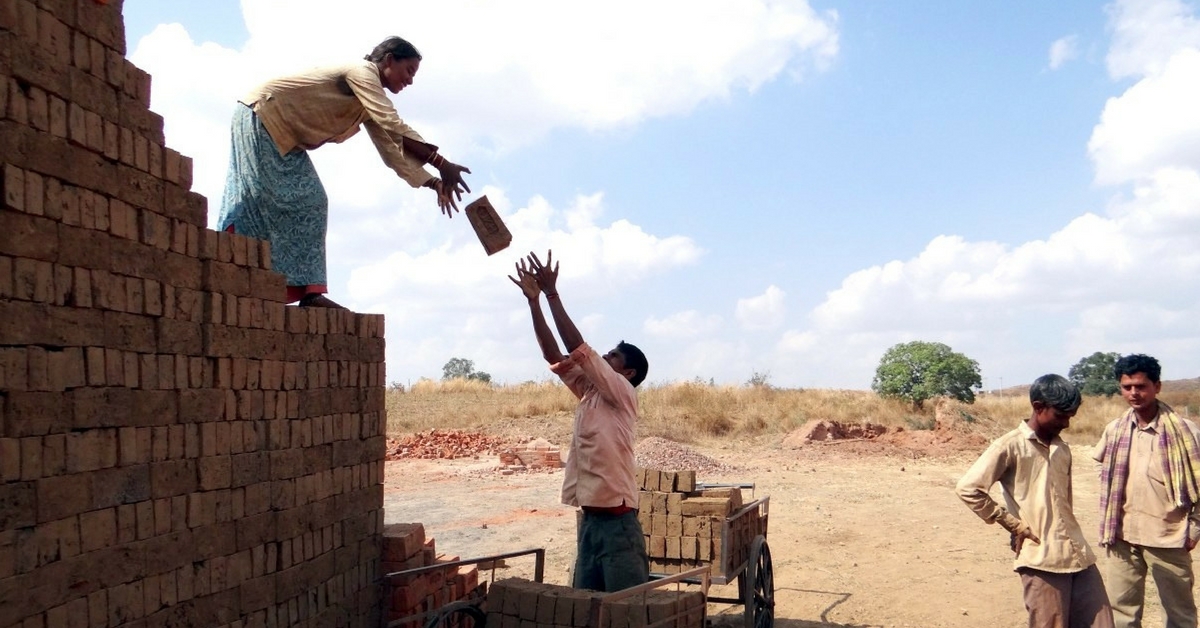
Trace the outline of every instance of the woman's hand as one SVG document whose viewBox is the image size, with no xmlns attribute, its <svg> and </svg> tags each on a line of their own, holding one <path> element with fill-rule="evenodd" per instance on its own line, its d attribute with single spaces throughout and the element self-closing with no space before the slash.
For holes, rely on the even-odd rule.
<svg viewBox="0 0 1200 628">
<path fill-rule="evenodd" d="M 540 290 L 537 280 L 526 267 L 524 260 L 520 260 L 516 265 L 515 263 L 517 276 L 516 278 L 510 275 L 509 279 L 520 288 L 528 300 L 533 301 L 537 300 L 540 294 Z"/>
<path fill-rule="evenodd" d="M 461 174 L 472 172 L 467 168 L 449 161 L 442 158 L 437 167 L 447 194 L 454 194 L 456 201 L 461 201 L 463 191 L 469 193 L 470 189 L 463 178 Z"/>
<path fill-rule="evenodd" d="M 434 190 L 437 195 L 437 201 L 439 208 L 448 218 L 452 218 L 452 211 L 458 211 L 457 206 L 444 181 L 436 177 L 432 177 L 422 186 Z"/>
</svg>

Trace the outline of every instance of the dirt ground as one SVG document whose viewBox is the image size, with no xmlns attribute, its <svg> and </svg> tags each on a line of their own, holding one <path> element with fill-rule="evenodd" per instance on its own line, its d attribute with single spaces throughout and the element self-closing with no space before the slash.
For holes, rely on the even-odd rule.
<svg viewBox="0 0 1200 628">
<path fill-rule="evenodd" d="M 769 545 L 773 556 L 777 627 L 786 628 L 1026 626 L 1019 577 L 1013 572 L 1007 534 L 997 526 L 984 525 L 953 493 L 954 482 L 984 448 L 972 442 L 952 448 L 931 432 L 924 447 L 899 447 L 894 443 L 859 441 L 787 446 L 781 443 L 719 443 L 691 449 L 742 471 L 699 477 L 704 481 L 752 481 L 758 496 L 770 495 Z M 547 549 L 546 581 L 565 584 L 574 554 L 574 510 L 557 503 L 562 471 L 540 471 L 501 475 L 494 456 L 447 461 L 403 460 L 386 463 L 386 522 L 422 522 L 441 553 L 467 558 L 536 547 Z M 1073 446 L 1075 510 L 1094 549 L 1098 482 L 1095 467 L 1086 453 L 1090 442 Z M 713 604 L 709 610 L 718 624 L 739 625 L 742 608 Z M 513 562 L 495 572 L 496 577 L 530 576 L 533 561 Z M 1157 600 L 1147 607 L 1145 626 L 1163 625 Z M 1147 597 L 1154 600 L 1157 595 L 1149 584 Z"/>
</svg>

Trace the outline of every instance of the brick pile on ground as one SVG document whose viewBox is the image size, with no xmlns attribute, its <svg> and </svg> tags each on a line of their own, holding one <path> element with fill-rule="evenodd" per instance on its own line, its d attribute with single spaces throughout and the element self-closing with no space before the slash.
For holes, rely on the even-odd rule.
<svg viewBox="0 0 1200 628">
<path fill-rule="evenodd" d="M 638 517 L 643 529 L 652 572 L 667 574 L 678 573 L 703 566 L 709 566 L 711 575 L 726 575 L 747 559 L 752 540 L 757 536 L 766 534 L 767 521 L 754 511 L 736 519 L 729 517 L 744 506 L 741 490 L 737 488 L 710 488 L 697 490 L 694 471 L 669 471 L 638 468 L 637 473 L 639 488 L 639 506 Z"/>
<path fill-rule="evenodd" d="M 589 625 L 598 628 L 702 628 L 705 624 L 706 607 L 703 594 L 697 590 L 654 590 L 615 601 L 605 601 L 603 593 L 513 578 L 492 582 L 484 607 L 487 617 L 486 628 L 582 628 Z M 600 620 L 600 607 L 604 608 L 604 619 Z"/>
<path fill-rule="evenodd" d="M 383 318 L 346 311 L 285 307 L 285 278 L 271 271 L 270 247 L 263 242 L 208 229 L 207 199 L 192 191 L 192 160 L 165 146 L 162 117 L 150 111 L 150 76 L 126 60 L 121 0 L 3 0 L 0 8 L 0 626 L 213 626 L 378 625 L 380 529 L 383 521 Z"/>
<path fill-rule="evenodd" d="M 703 476 L 707 476 L 739 470 L 737 468 L 701 454 L 682 444 L 661 437 L 647 437 L 635 445 L 635 456 L 637 465 L 646 468 L 688 470 L 693 471 Z"/>
<path fill-rule="evenodd" d="M 526 443 L 505 447 L 500 450 L 499 455 L 502 471 L 523 471 L 529 469 L 555 469 L 564 467 L 563 455 L 560 447 L 554 445 L 545 439 L 537 438 Z"/>
<path fill-rule="evenodd" d="M 391 622 L 409 618 L 396 624 L 397 628 L 419 628 L 425 626 L 429 618 L 427 614 L 455 601 L 482 597 L 486 591 L 486 583 L 479 583 L 477 566 L 467 565 L 430 570 L 414 575 L 389 575 L 398 572 L 457 561 L 460 557 L 437 554 L 434 539 L 426 537 L 423 525 L 419 523 L 398 523 L 385 526 L 383 533 L 382 571 L 388 575 L 385 579 L 385 599 L 387 619 Z M 441 624 L 447 628 L 460 628 L 463 617 L 459 616 L 450 622 Z"/>
<path fill-rule="evenodd" d="M 455 430 L 432 429 L 395 439 L 387 438 L 386 459 L 393 460 L 410 458 L 421 459 L 442 459 L 475 458 L 485 454 L 493 454 L 504 448 L 505 442 L 501 439 L 478 432 Z"/>
</svg>

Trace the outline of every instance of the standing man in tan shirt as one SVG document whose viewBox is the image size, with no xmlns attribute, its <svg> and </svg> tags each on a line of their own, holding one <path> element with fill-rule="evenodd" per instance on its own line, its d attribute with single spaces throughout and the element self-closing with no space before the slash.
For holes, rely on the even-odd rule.
<svg viewBox="0 0 1200 628">
<path fill-rule="evenodd" d="M 646 378 L 648 363 L 640 349 L 623 341 L 602 357 L 587 344 L 565 310 L 556 285 L 558 269 L 549 252 L 544 266 L 533 253 L 517 264 L 517 277 L 509 278 L 521 288 L 529 303 L 536 338 L 551 369 L 581 401 L 577 407 L 562 489 L 562 503 L 582 508 L 573 583 L 574 588 L 611 592 L 648 582 L 649 566 L 642 529 L 637 518 L 638 491 L 635 478 L 634 433 L 638 409 L 635 388 Z M 545 293 L 554 322 L 569 355 L 563 356 L 543 314 L 539 296 Z"/>
<path fill-rule="evenodd" d="M 1200 451 L 1195 423 L 1177 416 L 1168 405 L 1156 399 L 1161 389 L 1161 367 L 1154 357 L 1137 354 L 1121 357 L 1113 367 L 1123 396 L 1131 409 L 1109 424 L 1094 451 L 1094 458 L 1101 463 L 1101 545 L 1107 549 L 1106 576 L 1118 627 L 1125 628 L 1141 627 L 1147 571 L 1152 572 L 1167 619 L 1167 628 L 1196 628 L 1197 612 L 1193 591 L 1192 550 L 1200 539 L 1200 515 L 1196 506 L 1200 468 Z"/>
<path fill-rule="evenodd" d="M 1094 555 L 1072 511 L 1071 450 L 1058 434 L 1067 427 L 1082 401 L 1078 388 L 1062 376 L 1050 374 L 1037 378 L 1030 388 L 1032 415 L 1013 430 L 993 442 L 957 484 L 957 495 L 986 523 L 998 523 L 1011 533 L 1010 547 L 1016 554 L 1014 566 L 1022 581 L 1030 628 L 1113 628 L 1113 616 Z M 1002 506 L 988 494 L 991 487 L 999 481 L 1006 505 Z"/>
</svg>

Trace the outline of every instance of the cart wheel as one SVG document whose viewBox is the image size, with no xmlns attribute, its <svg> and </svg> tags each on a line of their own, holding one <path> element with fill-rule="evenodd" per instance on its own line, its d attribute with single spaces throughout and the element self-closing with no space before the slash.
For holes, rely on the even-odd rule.
<svg viewBox="0 0 1200 628">
<path fill-rule="evenodd" d="M 743 577 L 743 599 L 745 606 L 745 628 L 772 628 L 774 616 L 774 587 L 772 562 L 769 547 L 764 536 L 755 537 L 751 547 L 750 559 Z"/>
<path fill-rule="evenodd" d="M 453 625 L 453 619 L 459 619 L 458 626 L 465 628 L 484 628 L 486 621 L 486 615 L 476 604 L 466 601 L 458 601 L 438 609 L 437 613 L 427 622 L 425 628 L 436 628 Z"/>
</svg>

